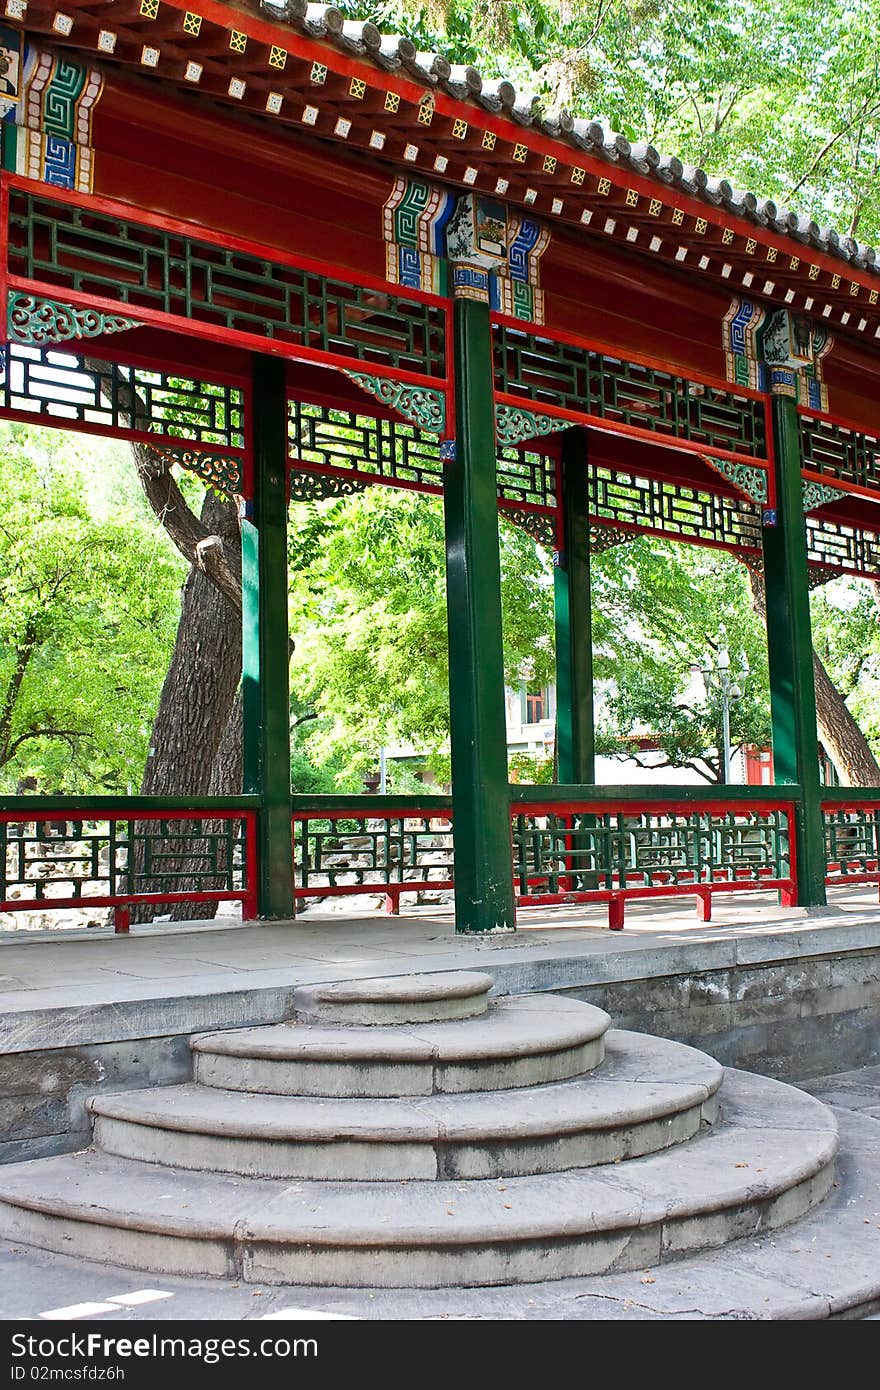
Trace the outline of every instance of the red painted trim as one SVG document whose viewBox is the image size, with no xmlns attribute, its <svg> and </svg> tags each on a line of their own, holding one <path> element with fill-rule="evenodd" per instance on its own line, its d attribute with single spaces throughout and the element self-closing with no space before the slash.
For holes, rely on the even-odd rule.
<svg viewBox="0 0 880 1390">
<path fill-rule="evenodd" d="M 318 809 L 296 810 L 292 815 L 293 822 L 305 821 L 317 819 L 330 821 L 341 820 L 364 820 L 368 819 L 391 820 L 407 820 L 418 819 L 451 821 L 452 815 L 451 807 L 441 811 L 436 808 L 423 809 L 410 807 L 393 809 L 384 812 L 374 809 L 364 809 L 354 806 L 341 809 L 322 810 Z"/>
<path fill-rule="evenodd" d="M 798 900 L 797 875 L 798 870 L 797 859 L 796 809 L 794 804 L 790 804 L 787 809 L 789 868 L 791 883 L 787 896 L 784 900 L 784 905 L 796 905 Z"/>
<path fill-rule="evenodd" d="M 242 921 L 256 920 L 258 916 L 258 864 L 259 856 L 257 826 L 257 816 L 251 813 L 247 818 L 245 825 L 246 844 L 245 849 L 245 874 L 246 892 L 242 899 Z"/>
<path fill-rule="evenodd" d="M 838 886 L 842 884 L 857 884 L 874 883 L 880 881 L 880 870 L 853 873 L 844 873 L 840 871 L 836 874 L 830 873 L 826 874 L 825 882 L 827 886 Z"/>
<path fill-rule="evenodd" d="M 7 302 L 7 288 L 8 268 L 6 255 L 0 255 L 0 312 L 2 312 L 2 331 L 0 331 L 0 339 L 6 341 L 8 317 Z M 0 175 L 0 238 L 8 237 L 9 217 L 9 189 L 7 180 Z"/>
<path fill-rule="evenodd" d="M 102 906 L 121 906 L 137 903 L 217 902 L 231 900 L 244 901 L 247 897 L 247 890 L 230 890 L 226 891 L 115 895 L 71 897 L 67 898 L 56 897 L 27 900 L 19 899 L 0 902 L 0 912 L 12 912 L 18 910 L 45 910 L 55 908 Z"/>
<path fill-rule="evenodd" d="M 0 810 L 0 822 L 27 823 L 40 821 L 80 823 L 86 821 L 120 821 L 201 819 L 210 820 L 246 819 L 254 817 L 255 813 L 251 808 L 234 809 L 214 808 L 195 805 L 191 807 L 151 811 L 139 810 L 135 811 L 92 808 L 86 804 L 67 809 L 61 804 L 50 810 Z"/>
<path fill-rule="evenodd" d="M 427 890 L 449 890 L 454 888 L 453 880 L 426 880 L 419 881 L 411 880 L 367 883 L 347 885 L 316 885 L 312 887 L 298 887 L 294 889 L 294 898 L 319 898 L 352 894 L 383 893 L 397 896 L 405 892 L 419 892 Z"/>
<path fill-rule="evenodd" d="M 47 202 L 72 205 L 88 211 L 102 213 L 125 222 L 154 228 L 223 249 L 236 251 L 281 265 L 310 272 L 335 281 L 434 305 L 448 311 L 450 300 L 420 289 L 390 284 L 386 279 L 360 271 L 357 278 L 352 278 L 350 269 L 341 270 L 336 264 L 283 251 L 278 248 L 230 234 L 214 231 L 202 224 L 171 217 L 134 204 L 109 198 L 105 196 L 58 189 L 16 174 L 0 174 L 0 181 Z"/>
<path fill-rule="evenodd" d="M 440 485 L 426 484 L 384 475 L 363 472 L 359 470 L 321 464 L 312 464 L 289 455 L 290 472 L 313 475 L 337 477 L 362 482 L 368 485 L 385 486 L 438 496 L 442 496 L 444 490 Z"/>
<path fill-rule="evenodd" d="M 766 394 L 764 403 L 765 431 L 765 438 L 767 450 L 767 477 L 768 499 L 764 505 L 768 509 L 775 509 L 777 504 L 776 491 L 776 459 L 774 443 L 772 396 Z"/>
<path fill-rule="evenodd" d="M 799 415 L 848 430 L 854 434 L 865 435 L 875 441 L 880 449 L 880 434 L 874 433 L 863 425 L 858 425 L 851 420 L 832 413 L 821 412 L 806 406 L 798 405 L 796 410 Z"/>
<path fill-rule="evenodd" d="M 734 383 L 723 378 L 699 374 L 677 367 L 668 360 L 629 350 L 602 340 L 588 337 L 546 325 L 537 325 L 526 321 L 494 313 L 491 316 L 492 323 L 512 329 L 531 337 L 567 343 L 590 352 L 596 352 L 622 362 L 629 362 L 663 372 L 668 376 L 722 390 L 727 394 L 736 397 L 744 397 L 766 402 L 768 398 L 764 392 Z"/>
<path fill-rule="evenodd" d="M 495 391 L 495 401 L 511 405 L 520 409 L 527 408 L 535 412 L 574 423 L 587 425 L 601 433 L 626 435 L 674 450 L 729 459 L 733 461 L 759 467 L 767 467 L 766 457 L 742 454 L 711 445 L 682 439 L 674 435 L 633 426 L 546 403 L 531 396 Z M 711 492 L 707 485 L 703 490 Z"/>
<path fill-rule="evenodd" d="M 250 500 L 254 499 L 254 424 L 252 404 L 252 387 L 249 381 L 244 389 L 243 396 L 245 449 L 242 470 L 242 491 L 240 495 L 245 499 Z"/>
<path fill-rule="evenodd" d="M 518 906 L 536 906 L 599 902 L 653 897 L 698 896 L 708 893 L 747 891 L 794 891 L 793 879 L 753 879 L 755 880 L 718 882 L 702 881 L 681 885 L 662 885 L 639 887 L 523 895 L 517 898 Z"/>
<path fill-rule="evenodd" d="M 830 486 L 848 494 L 876 502 L 880 502 L 880 476 L 878 476 L 878 484 L 876 489 L 871 489 L 838 477 L 836 474 L 803 468 L 802 477 L 807 480 L 815 481 L 826 486 Z M 836 523 L 842 525 L 849 526 L 856 531 L 860 528 L 861 522 L 857 523 L 849 520 Z M 876 529 L 880 529 L 879 521 Z M 870 530 L 876 528 L 866 527 Z"/>
</svg>

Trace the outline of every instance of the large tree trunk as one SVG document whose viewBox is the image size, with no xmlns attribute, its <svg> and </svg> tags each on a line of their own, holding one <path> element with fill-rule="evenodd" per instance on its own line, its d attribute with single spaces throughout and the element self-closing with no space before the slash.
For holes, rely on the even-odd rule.
<svg viewBox="0 0 880 1390">
<path fill-rule="evenodd" d="M 157 516 L 191 566 L 182 591 L 181 610 L 175 644 L 154 722 L 141 791 L 146 796 L 178 796 L 235 795 L 242 787 L 240 687 L 241 665 L 241 539 L 235 504 L 206 491 L 199 518 L 193 514 L 166 467 L 152 451 L 136 444 L 133 448 L 140 482 Z M 221 881 L 193 875 L 193 858 L 167 862 L 164 868 L 180 875 L 174 887 L 181 892 L 222 888 Z M 174 920 L 204 919 L 216 916 L 216 903 L 176 903 L 171 910 Z M 220 821 L 197 825 L 208 837 L 225 829 Z M 161 891 L 161 881 L 139 880 L 138 891 Z M 132 920 L 150 920 L 154 914 L 151 906 L 132 911 Z M 197 839 L 192 846 L 195 855 L 209 847 L 209 839 Z M 138 872 L 143 870 L 143 852 L 136 854 Z"/>
<path fill-rule="evenodd" d="M 205 573 L 193 566 L 183 588 L 180 618 L 174 649 L 161 694 L 141 790 L 144 795 L 208 795 L 214 762 L 229 719 L 241 675 L 241 620 L 225 596 Z M 234 505 L 207 492 L 200 519 L 221 538 L 225 548 L 235 544 L 239 534 Z"/>
<path fill-rule="evenodd" d="M 874 755 L 867 740 L 841 694 L 829 676 L 820 658 L 813 650 L 813 665 L 819 735 L 843 785 L 868 787 L 880 785 L 880 765 Z M 749 568 L 749 575 L 753 604 L 757 612 L 766 623 L 766 608 L 763 577 Z"/>
<path fill-rule="evenodd" d="M 837 688 L 831 680 L 818 655 L 814 651 L 813 664 L 816 695 L 818 728 L 821 740 L 836 769 L 842 785 L 854 787 L 875 787 L 880 785 L 880 766 L 866 738 Z"/>
</svg>

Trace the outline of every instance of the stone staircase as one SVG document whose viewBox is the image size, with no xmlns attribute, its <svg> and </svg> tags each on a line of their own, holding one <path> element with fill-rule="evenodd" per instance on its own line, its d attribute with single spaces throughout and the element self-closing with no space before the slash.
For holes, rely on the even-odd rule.
<svg viewBox="0 0 880 1390">
<path fill-rule="evenodd" d="M 833 1181 L 838 1132 L 830 1109 L 789 1085 L 722 1068 L 708 1056 L 678 1043 L 609 1028 L 609 1016 L 586 1003 L 548 994 L 490 999 L 491 976 L 458 972 L 351 982 L 298 991 L 291 1023 L 206 1035 L 193 1039 L 194 1081 L 185 1085 L 101 1095 L 91 1101 L 95 1145 L 85 1152 L 0 1168 L 0 1236 L 46 1249 L 150 1271 L 225 1277 L 265 1284 L 424 1289 L 526 1283 L 636 1269 L 788 1225 L 822 1201 Z"/>
</svg>

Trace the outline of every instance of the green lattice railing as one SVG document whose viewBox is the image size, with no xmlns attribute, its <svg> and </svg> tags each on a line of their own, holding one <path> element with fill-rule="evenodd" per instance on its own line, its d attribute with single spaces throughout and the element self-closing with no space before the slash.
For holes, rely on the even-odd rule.
<svg viewBox="0 0 880 1390">
<path fill-rule="evenodd" d="M 562 342 L 496 325 L 494 332 L 496 391 L 528 400 L 534 410 L 545 404 L 693 443 L 758 459 L 766 459 L 768 450 L 764 401 L 718 387 L 693 382 L 677 375 Z"/>
<path fill-rule="evenodd" d="M 544 806 L 515 814 L 513 835 L 516 882 L 520 896 L 537 898 L 584 891 L 697 885 L 786 883 L 791 879 L 789 808 L 684 809 L 678 810 L 558 811 Z"/>
<path fill-rule="evenodd" d="M 770 801 L 765 789 L 719 788 L 720 801 L 707 798 L 700 788 L 669 788 L 664 799 L 646 798 L 643 789 L 542 787 L 511 787 L 512 869 L 518 901 L 525 905 L 586 901 L 608 901 L 612 925 L 621 925 L 625 897 L 680 895 L 697 896 L 703 917 L 710 916 L 709 897 L 717 891 L 776 889 L 790 901 L 796 893 L 791 862 L 794 808 L 799 789 L 786 787 L 787 798 Z M 296 869 L 296 896 L 301 899 L 367 893 L 384 894 L 390 910 L 397 910 L 401 894 L 450 888 L 454 878 L 450 798 L 366 798 L 297 798 L 293 814 Z"/>
<path fill-rule="evenodd" d="M 880 880 L 880 794 L 877 790 L 855 791 L 851 789 L 826 790 L 826 798 L 823 802 L 823 809 L 827 879 L 828 884 L 843 882 L 871 882 Z"/>
<path fill-rule="evenodd" d="M 341 357 L 439 378 L 446 375 L 445 314 L 442 307 L 389 291 L 382 293 L 220 245 L 13 189 L 9 198 L 9 273 L 60 291 L 67 290 L 125 305 L 136 319 L 138 307 L 223 329 L 286 342 Z"/>
<path fill-rule="evenodd" d="M 872 435 L 811 414 L 800 412 L 798 418 L 802 468 L 809 473 L 820 474 L 830 482 L 839 481 L 880 493 L 880 440 Z"/>
</svg>

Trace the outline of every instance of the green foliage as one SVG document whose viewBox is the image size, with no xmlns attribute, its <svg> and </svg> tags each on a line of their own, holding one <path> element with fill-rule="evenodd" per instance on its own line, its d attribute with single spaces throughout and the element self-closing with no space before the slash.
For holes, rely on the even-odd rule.
<svg viewBox="0 0 880 1390">
<path fill-rule="evenodd" d="M 878 623 L 878 600 L 875 587 L 865 581 L 837 579 L 815 591 L 810 599 L 814 646 L 830 677 L 844 698 L 868 740 L 876 750 L 880 745 L 880 627 Z"/>
<path fill-rule="evenodd" d="M 521 0 L 514 6 L 499 0 L 397 0 L 376 4 L 354 0 L 345 10 L 410 35 L 421 49 L 439 48 L 457 62 L 474 63 L 489 76 L 508 76 L 523 90 L 535 92 L 548 108 L 567 107 L 574 115 L 598 119 L 635 141 L 645 140 L 692 163 L 866 240 L 880 240 L 880 65 L 877 58 L 875 10 L 866 0 L 743 0 Z"/>
<path fill-rule="evenodd" d="M 719 695 L 707 696 L 699 670 L 706 655 L 726 643 L 731 653 L 735 677 L 743 654 L 751 671 L 742 682 L 743 696 L 731 706 L 732 746 L 770 744 L 770 722 L 765 631 L 751 604 L 747 573 L 739 562 L 722 552 L 642 538 L 609 550 L 594 561 L 594 612 L 600 616 L 596 626 L 596 672 L 603 680 L 604 695 L 597 717 L 597 750 L 608 755 L 640 757 L 639 733 L 655 736 L 664 765 L 689 768 L 708 780 L 721 780 L 716 750 L 721 746 L 722 711 Z"/>
<path fill-rule="evenodd" d="M 513 753 L 508 756 L 509 779 L 512 783 L 520 783 L 534 785 L 545 785 L 552 784 L 554 779 L 554 766 L 552 757 L 545 757 L 523 753 Z"/>
<path fill-rule="evenodd" d="M 411 743 L 418 752 L 438 753 L 448 736 L 448 673 L 443 510 L 437 498 L 376 488 L 354 497 L 292 507 L 290 529 L 291 627 L 296 645 L 292 666 L 294 700 L 313 709 L 319 718 L 307 736 L 312 758 L 319 762 L 340 760 L 339 779 L 356 778 L 374 768 L 382 745 Z M 545 682 L 552 674 L 552 589 L 548 564 L 527 536 L 506 524 L 501 527 L 502 578 L 507 676 L 513 682 L 525 671 L 530 679 Z"/>
<path fill-rule="evenodd" d="M 127 452 L 87 440 L 79 442 L 21 424 L 0 426 L 0 486 L 5 504 L 0 526 L 0 789 L 13 792 L 20 779 L 33 778 L 42 792 L 123 791 L 140 780 L 150 723 L 174 640 L 180 570 L 165 539 L 146 518 Z M 131 491 L 123 494 L 123 477 Z"/>
</svg>

